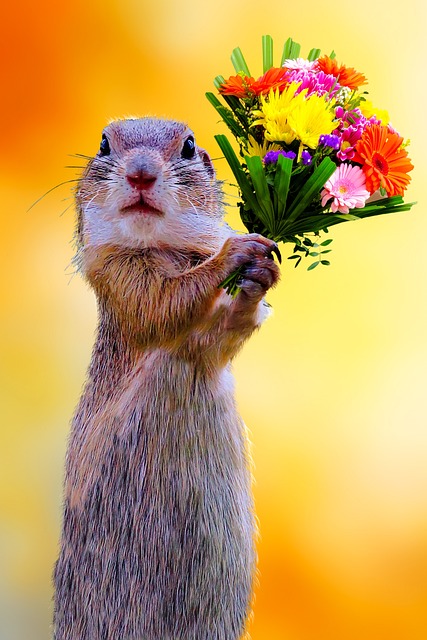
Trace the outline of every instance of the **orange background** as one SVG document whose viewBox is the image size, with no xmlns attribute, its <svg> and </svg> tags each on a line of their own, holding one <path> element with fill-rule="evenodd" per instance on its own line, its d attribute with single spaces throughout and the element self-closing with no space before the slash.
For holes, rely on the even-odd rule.
<svg viewBox="0 0 427 640">
<path fill-rule="evenodd" d="M 269 296 L 275 314 L 245 348 L 235 363 L 239 407 L 251 431 L 256 480 L 255 491 L 261 534 L 259 549 L 260 579 L 251 634 L 254 640 L 419 640 L 427 638 L 427 372 L 426 223 L 424 194 L 426 134 L 425 56 L 422 50 L 427 14 L 423 0 L 344 3 L 221 0 L 197 1 L 77 0 L 63 5 L 45 0 L 33 4 L 25 0 L 3 6 L 1 130 L 0 145 L 2 326 L 0 331 L 2 412 L 1 479 L 0 639 L 41 640 L 49 637 L 52 564 L 56 558 L 61 512 L 61 486 L 68 425 L 82 385 L 91 350 L 96 319 L 95 299 L 71 267 L 74 219 L 70 183 L 55 190 L 27 213 L 28 207 L 53 185 L 75 178 L 73 153 L 95 154 L 102 129 L 110 117 L 151 114 L 187 120 L 214 159 L 220 155 L 212 135 L 224 131 L 204 94 L 215 75 L 234 72 L 228 57 L 235 46 L 241 46 L 254 76 L 261 74 L 261 35 L 271 33 L 279 50 L 289 34 L 302 44 L 305 55 L 312 46 L 337 51 L 339 60 L 367 74 L 372 102 L 389 110 L 394 126 L 413 141 L 409 153 L 416 167 L 406 200 L 419 200 L 412 212 L 336 227 L 330 267 L 308 272 L 284 262 L 281 285 Z M 231 179 L 223 159 L 215 162 L 220 178 Z M 228 219 L 238 225 L 235 212 Z"/>
</svg>

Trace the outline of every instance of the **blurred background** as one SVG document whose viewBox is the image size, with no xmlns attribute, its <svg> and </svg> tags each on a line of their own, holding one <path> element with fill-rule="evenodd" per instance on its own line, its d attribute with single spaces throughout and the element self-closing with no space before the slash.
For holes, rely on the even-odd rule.
<svg viewBox="0 0 427 640">
<path fill-rule="evenodd" d="M 254 640 L 419 640 L 427 638 L 427 260 L 423 239 L 427 233 L 425 192 L 426 106 L 424 40 L 427 11 L 423 0 L 344 3 L 211 0 L 155 0 L 75 0 L 65 3 L 25 0 L 2 7 L 2 98 L 0 102 L 1 320 L 1 505 L 0 640 L 43 640 L 50 637 L 52 567 L 58 551 L 64 457 L 70 420 L 84 380 L 96 326 L 95 298 L 72 268 L 74 219 L 72 189 L 78 170 L 64 167 L 81 163 L 69 154 L 95 154 L 103 127 L 111 117 L 148 114 L 186 120 L 214 159 L 220 154 L 212 135 L 226 131 L 204 96 L 216 74 L 234 74 L 229 57 L 234 46 L 241 46 L 254 77 L 261 75 L 261 35 L 273 35 L 278 65 L 284 40 L 290 36 L 301 43 L 303 56 L 313 47 L 336 51 L 338 60 L 366 74 L 373 104 L 389 110 L 393 125 L 412 143 L 408 151 L 416 168 L 405 200 L 419 202 L 411 212 L 341 226 L 332 230 L 331 266 L 307 272 L 304 263 L 296 270 L 285 259 L 280 286 L 268 297 L 275 313 L 247 345 L 235 363 L 238 403 L 250 430 L 255 468 L 255 495 L 260 526 L 259 577 L 251 634 Z M 220 178 L 231 181 L 224 159 L 215 161 Z M 65 182 L 29 210 L 30 205 L 55 185 Z M 228 221 L 239 228 L 236 212 L 229 208 Z"/>
</svg>

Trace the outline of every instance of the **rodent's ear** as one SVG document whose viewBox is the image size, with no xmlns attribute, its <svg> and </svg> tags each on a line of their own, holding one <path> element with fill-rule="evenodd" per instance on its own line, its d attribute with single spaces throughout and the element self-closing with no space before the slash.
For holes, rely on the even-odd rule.
<svg viewBox="0 0 427 640">
<path fill-rule="evenodd" d="M 211 178 L 215 176 L 215 171 L 212 162 L 208 153 L 204 150 L 200 148 L 199 149 L 199 153 L 204 165 L 208 171 L 209 174 Z"/>
</svg>

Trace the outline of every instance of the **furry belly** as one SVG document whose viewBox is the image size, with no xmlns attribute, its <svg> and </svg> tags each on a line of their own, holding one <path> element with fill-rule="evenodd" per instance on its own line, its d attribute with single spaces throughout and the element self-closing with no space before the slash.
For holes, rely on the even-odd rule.
<svg viewBox="0 0 427 640">
<path fill-rule="evenodd" d="M 165 360 L 160 368 L 158 360 L 149 377 L 147 365 L 134 374 L 131 382 L 106 403 L 101 423 L 100 414 L 85 426 L 85 434 L 72 437 L 70 448 L 76 455 L 69 455 L 66 488 L 66 503 L 60 556 L 56 566 L 55 639 L 60 640 L 231 640 L 241 637 L 250 604 L 254 566 L 254 528 L 245 438 L 228 389 L 220 382 L 198 378 L 194 369 L 185 363 L 172 363 Z"/>
</svg>

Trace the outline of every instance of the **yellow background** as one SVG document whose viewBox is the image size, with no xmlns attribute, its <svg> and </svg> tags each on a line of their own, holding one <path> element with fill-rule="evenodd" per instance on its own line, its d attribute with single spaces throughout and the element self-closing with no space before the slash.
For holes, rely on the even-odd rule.
<svg viewBox="0 0 427 640">
<path fill-rule="evenodd" d="M 427 340 L 425 171 L 426 111 L 424 35 L 427 18 L 424 0 L 322 3 L 317 0 L 206 1 L 77 0 L 62 4 L 47 0 L 34 3 L 24 0 L 3 6 L 1 47 L 2 81 L 0 140 L 2 326 L 1 331 L 1 504 L 0 640 L 41 640 L 49 637 L 52 562 L 56 559 L 61 511 L 61 486 L 68 425 L 82 385 L 90 355 L 96 319 L 94 298 L 71 267 L 74 216 L 70 198 L 72 183 L 59 187 L 28 212 L 28 207 L 50 188 L 77 175 L 64 165 L 80 164 L 67 154 L 97 152 L 102 128 L 110 117 L 151 114 L 187 120 L 214 159 L 220 155 L 212 136 L 224 130 L 204 96 L 216 74 L 232 75 L 229 53 L 239 44 L 255 77 L 261 74 L 261 34 L 272 34 L 278 50 L 289 35 L 301 43 L 304 55 L 315 45 L 327 54 L 334 47 L 339 60 L 367 74 L 372 102 L 389 110 L 394 126 L 412 140 L 410 155 L 416 167 L 406 200 L 419 200 L 412 212 L 345 225 L 332 230 L 332 266 L 309 272 L 284 260 L 281 285 L 269 296 L 275 314 L 248 344 L 235 363 L 239 406 L 251 432 L 256 481 L 255 490 L 261 537 L 259 548 L 260 579 L 251 634 L 254 640 L 419 640 L 427 638 Z M 224 159 L 215 162 L 220 177 L 230 179 Z"/>
</svg>

